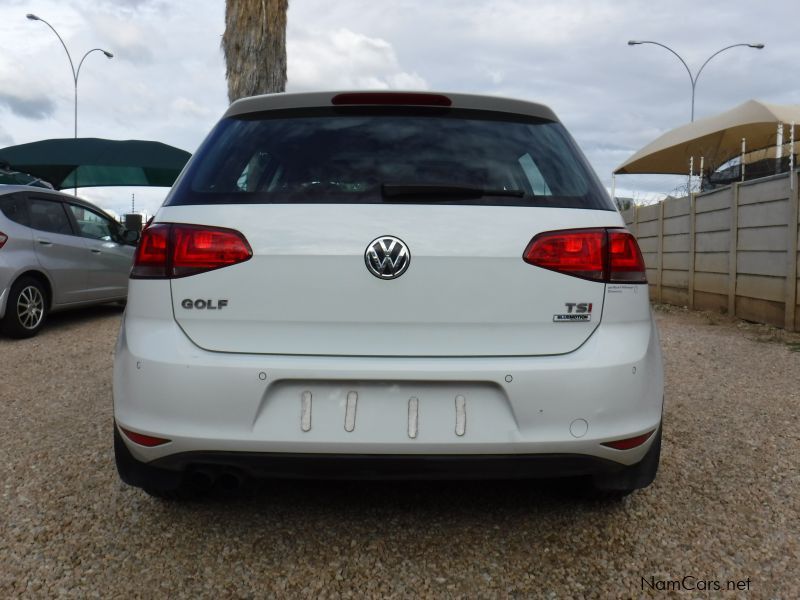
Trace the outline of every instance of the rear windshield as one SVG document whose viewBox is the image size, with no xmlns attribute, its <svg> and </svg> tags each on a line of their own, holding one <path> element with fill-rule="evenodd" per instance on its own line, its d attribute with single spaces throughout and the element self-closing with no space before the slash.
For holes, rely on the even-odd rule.
<svg viewBox="0 0 800 600">
<path fill-rule="evenodd" d="M 425 203 L 540 206 L 615 210 L 612 204 L 570 136 L 560 123 L 528 117 L 481 111 L 445 109 L 398 109 L 330 108 L 300 111 L 274 111 L 222 119 L 195 155 L 188 169 L 167 198 L 165 205 L 271 203 L 370 203 L 397 202 L 385 189 L 392 186 L 463 186 L 484 191 L 484 195 L 449 193 L 440 197 L 435 188 L 424 193 L 413 193 L 403 203 Z"/>
</svg>

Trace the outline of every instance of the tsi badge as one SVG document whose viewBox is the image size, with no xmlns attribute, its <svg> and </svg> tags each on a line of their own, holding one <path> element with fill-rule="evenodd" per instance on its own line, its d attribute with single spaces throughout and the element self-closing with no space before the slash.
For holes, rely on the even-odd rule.
<svg viewBox="0 0 800 600">
<path fill-rule="evenodd" d="M 591 321 L 592 303 L 564 303 L 567 310 L 567 314 L 557 314 L 553 316 L 553 322 L 582 322 Z"/>
<path fill-rule="evenodd" d="M 181 306 L 185 309 L 216 310 L 221 310 L 228 305 L 228 299 L 222 299 L 215 300 L 211 299 L 199 299 L 193 300 L 188 298 L 181 301 Z"/>
</svg>

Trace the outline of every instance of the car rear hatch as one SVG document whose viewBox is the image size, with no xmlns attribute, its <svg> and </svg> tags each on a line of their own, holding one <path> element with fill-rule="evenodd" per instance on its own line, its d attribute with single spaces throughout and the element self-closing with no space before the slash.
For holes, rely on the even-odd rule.
<svg viewBox="0 0 800 600">
<path fill-rule="evenodd" d="M 600 320 L 605 285 L 526 264 L 521 255 L 535 233 L 559 228 L 563 221 L 562 209 L 502 207 L 354 206 L 263 205 L 249 206 L 203 207 L 191 210 L 191 222 L 209 223 L 241 231 L 252 247 L 253 257 L 243 263 L 171 281 L 175 318 L 189 337 L 201 348 L 217 351 L 255 353 L 384 356 L 469 356 L 558 354 L 573 351 L 587 339 Z M 369 272 L 364 256 L 371 241 L 381 236 L 394 236 L 406 243 L 410 257 L 408 271 L 395 279 L 382 279 Z M 608 213 L 596 211 L 571 211 L 570 223 L 590 227 L 608 224 Z M 579 304 L 585 305 L 585 320 L 568 322 L 554 320 L 554 316 L 573 313 Z M 162 210 L 159 219 L 182 223 L 183 207 Z"/>
<path fill-rule="evenodd" d="M 156 222 L 223 228 L 241 233 L 253 255 L 237 264 L 171 279 L 175 319 L 195 345 L 210 351 L 265 354 L 433 357 L 550 355 L 574 351 L 593 333 L 601 318 L 605 283 L 530 265 L 522 257 L 533 237 L 543 232 L 566 229 L 620 227 L 622 221 L 562 126 L 551 118 L 454 107 L 449 108 L 409 106 L 312 107 L 294 111 L 255 111 L 226 116 L 200 148 L 157 216 Z M 370 271 L 369 247 L 378 241 L 378 270 L 385 250 L 391 247 L 387 273 Z M 396 255 L 402 243 L 408 250 L 407 264 Z"/>
</svg>

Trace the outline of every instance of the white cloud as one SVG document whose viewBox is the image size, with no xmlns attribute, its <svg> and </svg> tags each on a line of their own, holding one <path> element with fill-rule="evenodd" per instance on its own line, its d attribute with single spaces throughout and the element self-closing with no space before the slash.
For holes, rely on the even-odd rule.
<svg viewBox="0 0 800 600">
<path fill-rule="evenodd" d="M 367 36 L 344 28 L 323 32 L 294 28 L 289 34 L 287 44 L 288 66 L 288 80 L 287 91 L 329 90 L 340 89 L 428 89 L 427 83 L 417 72 L 403 70 L 394 49 L 386 40 Z"/>
<path fill-rule="evenodd" d="M 181 117 L 197 118 L 201 118 L 205 119 L 210 117 L 213 113 L 207 106 L 203 106 L 192 100 L 184 97 L 176 97 L 171 103 L 171 109 Z"/>
<path fill-rule="evenodd" d="M 521 2 L 517 0 L 495 0 L 491 2 L 475 2 L 465 6 L 465 17 L 469 26 L 462 31 L 477 44 L 489 42 L 498 43 L 506 47 L 516 45 L 530 47 L 554 47 L 563 48 L 565 44 L 572 44 L 581 39 L 588 40 L 597 35 L 599 28 L 607 29 L 624 19 L 625 3 L 593 2 L 579 5 L 560 2 Z M 454 10 L 455 6 L 448 2 L 446 10 Z"/>
<path fill-rule="evenodd" d="M 104 49 L 111 51 L 117 60 L 126 61 L 141 64 L 152 63 L 154 56 L 152 45 L 153 31 L 147 29 L 137 22 L 123 16 L 118 16 L 110 14 L 92 14 L 86 18 L 91 26 L 104 43 Z"/>
<path fill-rule="evenodd" d="M 0 148 L 6 147 L 14 144 L 13 137 L 0 125 Z"/>
<path fill-rule="evenodd" d="M 0 106 L 5 106 L 14 114 L 29 119 L 44 119 L 52 116 L 55 110 L 55 104 L 48 96 L 41 94 L 20 93 L 11 86 L 6 86 L 0 80 L 0 90 L 9 90 L 7 91 L 0 91 Z"/>
<path fill-rule="evenodd" d="M 26 73 L 12 57 L 11 53 L 4 53 L 0 58 L 0 109 L 6 108 L 14 115 L 27 119 L 40 120 L 52 117 L 56 109 L 56 101 L 67 97 L 66 92 L 54 87 L 52 82 L 35 71 Z"/>
</svg>

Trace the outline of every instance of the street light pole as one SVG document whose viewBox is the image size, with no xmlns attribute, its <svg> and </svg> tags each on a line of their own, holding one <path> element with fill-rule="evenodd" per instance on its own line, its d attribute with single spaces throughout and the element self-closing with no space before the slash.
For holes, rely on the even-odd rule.
<svg viewBox="0 0 800 600">
<path fill-rule="evenodd" d="M 66 53 L 70 66 L 74 84 L 74 138 L 77 139 L 78 105 L 78 80 L 82 64 L 88 55 L 96 51 L 102 52 L 109 60 L 114 57 L 113 53 L 100 48 L 94 48 L 86 52 L 81 59 L 76 70 L 70 53 L 65 43 L 54 27 L 47 21 L 33 14 L 26 14 L 27 19 L 34 21 L 40 21 L 49 27 L 57 37 Z M 77 197 L 77 171 L 75 177 L 75 186 L 74 193 Z"/>
<path fill-rule="evenodd" d="M 26 17 L 30 20 L 42 22 L 50 28 L 59 40 L 67 55 L 71 69 L 74 85 L 74 137 L 77 138 L 77 125 L 78 115 L 77 111 L 78 101 L 78 80 L 82 64 L 88 55 L 96 51 L 102 52 L 107 58 L 111 59 L 114 55 L 110 52 L 101 48 L 94 48 L 86 52 L 81 59 L 76 70 L 70 53 L 65 43 L 54 27 L 47 21 L 33 14 L 27 14 Z"/>
<path fill-rule="evenodd" d="M 740 43 L 731 45 L 723 48 L 714 53 L 702 64 L 697 73 L 693 75 L 688 65 L 682 57 L 671 48 L 659 42 L 644 40 L 631 40 L 627 42 L 629 46 L 645 44 L 651 44 L 659 46 L 667 50 L 677 57 L 686 69 L 690 79 L 692 91 L 691 100 L 691 121 L 694 121 L 695 92 L 698 79 L 706 65 L 715 57 L 721 53 L 729 49 L 742 46 L 757 49 L 762 49 L 765 47 L 763 43 Z"/>
<path fill-rule="evenodd" d="M 75 88 L 74 111 L 75 112 L 74 119 L 74 134 L 77 139 L 77 117 L 78 97 L 77 93 L 78 87 L 78 79 L 82 65 L 87 56 L 93 52 L 98 51 L 103 53 L 108 58 L 114 58 L 112 53 L 100 48 L 95 48 L 86 52 L 79 63 L 77 71 L 75 73 Z"/>
</svg>

